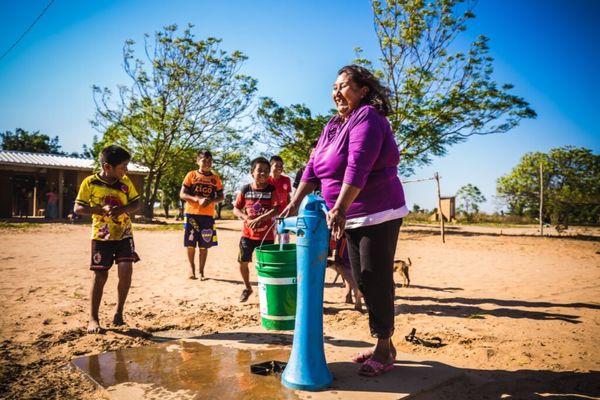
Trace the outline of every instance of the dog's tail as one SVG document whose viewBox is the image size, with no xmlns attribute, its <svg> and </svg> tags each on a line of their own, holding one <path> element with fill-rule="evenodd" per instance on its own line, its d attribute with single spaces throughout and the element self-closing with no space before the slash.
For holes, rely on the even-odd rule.
<svg viewBox="0 0 600 400">
<path fill-rule="evenodd" d="M 408 266 L 411 266 L 412 264 L 410 257 L 406 258 L 408 259 Z"/>
</svg>

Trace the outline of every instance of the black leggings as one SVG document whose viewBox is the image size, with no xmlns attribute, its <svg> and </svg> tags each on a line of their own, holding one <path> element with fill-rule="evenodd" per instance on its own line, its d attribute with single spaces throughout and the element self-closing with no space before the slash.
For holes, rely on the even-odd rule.
<svg viewBox="0 0 600 400">
<path fill-rule="evenodd" d="M 346 230 L 349 257 L 353 272 L 359 288 L 363 294 L 368 309 L 370 330 L 373 337 L 384 339 L 391 337 L 394 332 L 394 309 L 395 287 L 393 279 L 393 271 L 395 251 L 400 228 L 402 224 L 401 218 L 374 225 Z"/>
</svg>

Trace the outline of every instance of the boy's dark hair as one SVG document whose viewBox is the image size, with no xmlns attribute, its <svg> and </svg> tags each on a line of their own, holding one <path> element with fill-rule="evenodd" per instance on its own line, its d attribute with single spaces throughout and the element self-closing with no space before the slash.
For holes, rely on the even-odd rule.
<svg viewBox="0 0 600 400">
<path fill-rule="evenodd" d="M 273 161 L 278 161 L 283 163 L 283 159 L 278 155 L 273 155 L 270 159 L 270 163 L 275 162 Z"/>
<path fill-rule="evenodd" d="M 255 168 L 257 164 L 263 164 L 267 165 L 270 169 L 270 164 L 269 162 L 266 158 L 262 157 L 257 157 L 251 161 L 251 172 L 254 171 Z"/>
<path fill-rule="evenodd" d="M 213 157 L 212 153 L 208 150 L 207 149 L 203 149 L 203 150 L 198 151 L 197 156 L 197 158 L 203 157 L 204 158 L 213 158 Z"/>
<path fill-rule="evenodd" d="M 102 164 L 107 163 L 114 167 L 122 163 L 131 159 L 131 155 L 128 151 L 121 147 L 116 145 L 111 145 L 106 147 L 101 151 L 100 158 L 100 163 Z"/>
</svg>

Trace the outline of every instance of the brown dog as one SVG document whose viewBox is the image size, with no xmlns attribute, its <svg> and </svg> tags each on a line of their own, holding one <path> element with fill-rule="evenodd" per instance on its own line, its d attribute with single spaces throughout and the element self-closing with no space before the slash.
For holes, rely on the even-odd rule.
<svg viewBox="0 0 600 400">
<path fill-rule="evenodd" d="M 354 304 L 354 308 L 362 313 L 362 294 L 358 288 L 350 269 L 344 269 L 344 265 L 333 260 L 328 258 L 327 261 L 327 267 L 332 269 L 336 272 L 336 276 L 334 279 L 333 284 L 335 284 L 340 276 L 343 284 L 346 289 L 345 302 L 349 304 Z M 354 293 L 354 299 L 352 298 Z"/>
<path fill-rule="evenodd" d="M 399 272 L 400 276 L 402 277 L 403 283 L 403 287 L 409 287 L 410 283 L 409 268 L 412 264 L 411 259 L 407 258 L 408 262 L 406 262 L 402 260 L 395 260 L 394 263 L 394 272 Z"/>
<path fill-rule="evenodd" d="M 336 275 L 332 283 L 335 285 L 339 277 L 343 278 L 342 279 L 342 284 L 346 283 L 343 275 L 342 272 L 343 265 L 341 265 L 337 263 L 331 258 L 327 258 L 327 268 L 330 268 L 336 272 Z"/>
</svg>

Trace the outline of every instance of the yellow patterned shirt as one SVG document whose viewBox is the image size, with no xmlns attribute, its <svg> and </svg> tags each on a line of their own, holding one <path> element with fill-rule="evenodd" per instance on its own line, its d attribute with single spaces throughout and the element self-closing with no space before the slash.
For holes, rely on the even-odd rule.
<svg viewBox="0 0 600 400">
<path fill-rule="evenodd" d="M 139 196 L 131 180 L 126 176 L 112 183 L 103 178 L 98 173 L 85 178 L 81 184 L 75 203 L 78 204 L 91 207 L 108 205 L 113 206 L 124 206 L 138 199 Z M 92 214 L 92 239 L 101 241 L 116 240 L 132 237 L 132 225 L 130 217 L 126 212 L 117 217 L 113 217 L 102 215 Z"/>
</svg>

